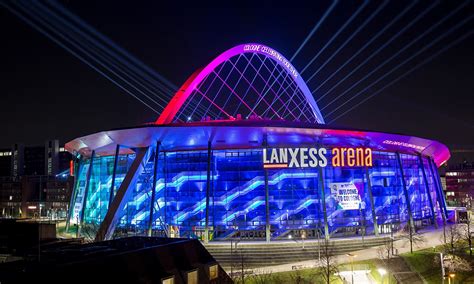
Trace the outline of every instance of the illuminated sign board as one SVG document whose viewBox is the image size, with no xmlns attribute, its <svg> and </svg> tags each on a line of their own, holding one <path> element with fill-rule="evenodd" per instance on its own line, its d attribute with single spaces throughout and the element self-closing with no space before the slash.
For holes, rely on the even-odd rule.
<svg viewBox="0 0 474 284">
<path fill-rule="evenodd" d="M 329 187 L 331 191 L 331 196 L 335 199 L 336 203 L 337 210 L 348 210 L 365 209 L 363 203 L 361 202 L 361 198 L 358 190 L 356 186 L 351 182 L 344 183 L 329 183 Z"/>
<path fill-rule="evenodd" d="M 245 44 L 243 48 L 244 51 L 254 51 L 268 54 L 276 60 L 281 62 L 292 76 L 296 79 L 298 77 L 298 73 L 291 63 L 286 59 L 278 52 L 271 48 L 267 46 L 259 44 Z"/>
<path fill-rule="evenodd" d="M 422 151 L 426 148 L 423 146 L 417 145 L 405 142 L 399 141 L 385 140 L 381 143 L 385 144 L 399 146 L 401 146 L 414 149 L 420 151 Z"/>
<path fill-rule="evenodd" d="M 359 148 L 332 148 L 332 167 L 372 167 L 372 150 L 369 148 L 363 148 L 357 147 Z"/>
<path fill-rule="evenodd" d="M 330 151 L 325 148 L 308 148 L 263 148 L 263 167 L 267 169 L 270 168 L 307 168 L 326 167 L 328 163 L 327 153 L 331 151 L 331 165 L 334 167 L 372 167 L 372 150 L 369 148 L 347 148 L 343 147 L 339 148 L 334 148 Z"/>
</svg>

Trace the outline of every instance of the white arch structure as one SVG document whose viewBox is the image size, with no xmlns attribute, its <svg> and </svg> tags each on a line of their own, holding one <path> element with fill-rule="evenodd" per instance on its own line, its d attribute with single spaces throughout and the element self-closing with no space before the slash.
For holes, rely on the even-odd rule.
<svg viewBox="0 0 474 284">
<path fill-rule="evenodd" d="M 177 121 L 184 121 L 194 119 L 196 115 L 201 118 L 209 116 L 217 119 L 221 116 L 225 119 L 234 119 L 239 114 L 246 117 L 255 116 L 255 117 L 295 121 L 303 121 L 324 124 L 324 120 L 315 100 L 303 79 L 290 62 L 278 52 L 271 48 L 262 44 L 250 43 L 236 46 L 222 53 L 203 68 L 199 69 L 191 75 L 176 93 L 155 123 L 160 124 L 167 124 Z M 198 112 L 197 106 L 204 106 L 204 111 Z M 194 100 L 194 104 L 190 104 L 191 100 Z"/>
</svg>

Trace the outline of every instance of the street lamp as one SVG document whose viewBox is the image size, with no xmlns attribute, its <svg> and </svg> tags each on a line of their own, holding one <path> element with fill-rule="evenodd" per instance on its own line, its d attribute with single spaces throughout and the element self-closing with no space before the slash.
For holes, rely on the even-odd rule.
<svg viewBox="0 0 474 284">
<path fill-rule="evenodd" d="M 304 250 L 304 241 L 306 237 L 306 231 L 303 230 L 301 235 L 302 241 L 302 247 Z"/>
<path fill-rule="evenodd" d="M 384 277 L 387 273 L 387 271 L 383 268 L 379 268 L 378 271 L 382 278 L 382 284 L 384 283 Z"/>
<path fill-rule="evenodd" d="M 351 260 L 351 283 L 353 284 L 354 282 L 354 275 L 353 262 L 353 258 L 357 256 L 357 255 L 349 253 L 349 254 L 346 255 L 349 256 Z"/>
<path fill-rule="evenodd" d="M 454 284 L 454 280 L 455 274 L 454 273 L 450 273 L 448 276 L 448 283 L 451 284 L 451 277 L 453 280 L 453 284 Z"/>
</svg>

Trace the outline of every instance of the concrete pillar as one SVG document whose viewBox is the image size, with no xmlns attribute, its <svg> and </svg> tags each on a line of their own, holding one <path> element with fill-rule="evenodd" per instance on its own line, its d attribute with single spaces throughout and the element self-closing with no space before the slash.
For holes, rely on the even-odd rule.
<svg viewBox="0 0 474 284">
<path fill-rule="evenodd" d="M 150 238 L 152 234 L 153 218 L 154 208 L 156 196 L 156 188 L 158 168 L 158 163 L 160 147 L 160 141 L 157 141 L 156 143 L 154 159 L 153 175 L 153 179 L 151 192 L 151 196 L 149 213 L 148 228 L 147 234 Z"/>
<path fill-rule="evenodd" d="M 149 147 L 137 149 L 135 158 L 117 192 L 112 202 L 102 223 L 101 223 L 95 239 L 97 241 L 107 240 L 111 239 L 117 223 L 119 222 L 120 210 L 122 210 L 133 194 L 133 189 L 137 181 L 140 174 L 142 173 L 147 161 L 147 154 L 149 150 Z"/>
<path fill-rule="evenodd" d="M 374 227 L 374 234 L 377 236 L 379 236 L 379 231 L 378 226 L 376 213 L 374 200 L 372 190 L 371 180 L 370 177 L 369 170 L 366 166 L 365 171 L 366 173 L 367 187 L 369 195 L 369 199 L 371 204 L 371 208 L 373 221 Z"/>
<path fill-rule="evenodd" d="M 211 183 L 211 162 L 212 156 L 211 145 L 211 141 L 208 141 L 207 162 L 207 174 L 206 197 L 205 218 L 205 228 L 204 243 L 208 243 L 209 239 L 209 208 L 211 189 L 210 191 Z"/>
<path fill-rule="evenodd" d="M 400 153 L 397 152 L 396 155 L 397 155 L 397 159 L 399 166 L 400 172 L 402 177 L 402 181 L 403 189 L 404 194 L 407 205 L 407 207 L 409 218 L 409 225 L 410 227 L 413 231 L 414 233 L 414 224 L 413 219 L 410 202 L 410 199 L 404 173 Z"/>
<path fill-rule="evenodd" d="M 321 190 L 321 202 L 323 211 L 324 221 L 324 226 L 325 240 L 329 240 L 330 237 L 328 223 L 326 206 L 325 197 L 325 188 L 324 173 L 324 169 L 320 167 L 318 167 L 319 185 L 319 186 Z"/>
<path fill-rule="evenodd" d="M 432 222 L 437 229 L 438 227 L 438 225 L 436 221 L 434 208 L 432 199 L 429 186 L 428 181 L 424 167 L 423 159 L 421 155 L 419 155 L 419 167 L 421 168 L 424 182 L 426 191 L 427 193 L 431 211 L 432 213 Z"/>
</svg>

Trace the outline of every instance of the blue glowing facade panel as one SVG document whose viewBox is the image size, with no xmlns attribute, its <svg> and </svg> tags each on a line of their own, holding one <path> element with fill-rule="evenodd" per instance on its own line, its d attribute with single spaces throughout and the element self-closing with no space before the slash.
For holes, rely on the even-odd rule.
<svg viewBox="0 0 474 284">
<path fill-rule="evenodd" d="M 440 206 L 436 188 L 436 179 L 428 158 L 420 159 L 417 155 L 400 154 L 401 166 L 396 153 L 373 151 L 373 167 L 332 167 L 331 154 L 328 150 L 328 166 L 323 168 L 305 168 L 263 169 L 261 149 L 212 150 L 208 174 L 208 151 L 182 151 L 176 152 L 160 151 L 158 155 L 157 168 L 153 168 L 156 148 L 149 147 L 150 154 L 136 180 L 129 189 L 132 193 L 124 208 L 119 209 L 119 222 L 115 230 L 116 236 L 129 232 L 145 235 L 150 217 L 150 208 L 153 207 L 152 226 L 154 235 L 172 231 L 181 237 L 202 237 L 206 224 L 206 209 L 208 213 L 208 225 L 212 239 L 223 239 L 251 234 L 255 237 L 265 237 L 266 216 L 265 171 L 267 171 L 269 222 L 273 239 L 283 238 L 290 232 L 305 232 L 307 238 L 323 233 L 326 225 L 331 236 L 345 235 L 373 234 L 377 225 L 383 234 L 389 226 L 402 227 L 409 219 L 408 206 L 417 225 L 431 224 L 433 215 L 440 216 Z M 107 213 L 112 190 L 112 199 L 116 193 L 135 158 L 134 154 L 118 156 L 116 175 L 112 175 L 116 156 L 93 157 L 93 163 L 89 159 L 80 161 L 73 203 L 77 205 L 76 211 L 81 211 L 81 195 L 85 192 L 84 185 L 89 186 L 84 204 L 84 217 L 81 221 L 86 224 L 100 224 Z M 341 208 L 334 193 L 341 184 L 356 189 L 361 201 L 356 209 Z M 404 176 L 409 198 L 405 200 L 402 176 Z M 154 205 L 151 199 L 154 179 L 156 183 Z M 422 164 L 424 168 L 428 185 L 424 181 Z M 71 214 L 71 223 L 78 217 Z M 209 207 L 206 208 L 207 191 Z M 86 180 L 88 170 L 91 176 Z M 432 213 L 430 197 L 434 208 Z M 114 189 L 110 188 L 114 179 Z M 324 209 L 322 199 L 325 195 Z M 327 225 L 324 217 L 326 213 Z"/>
</svg>

